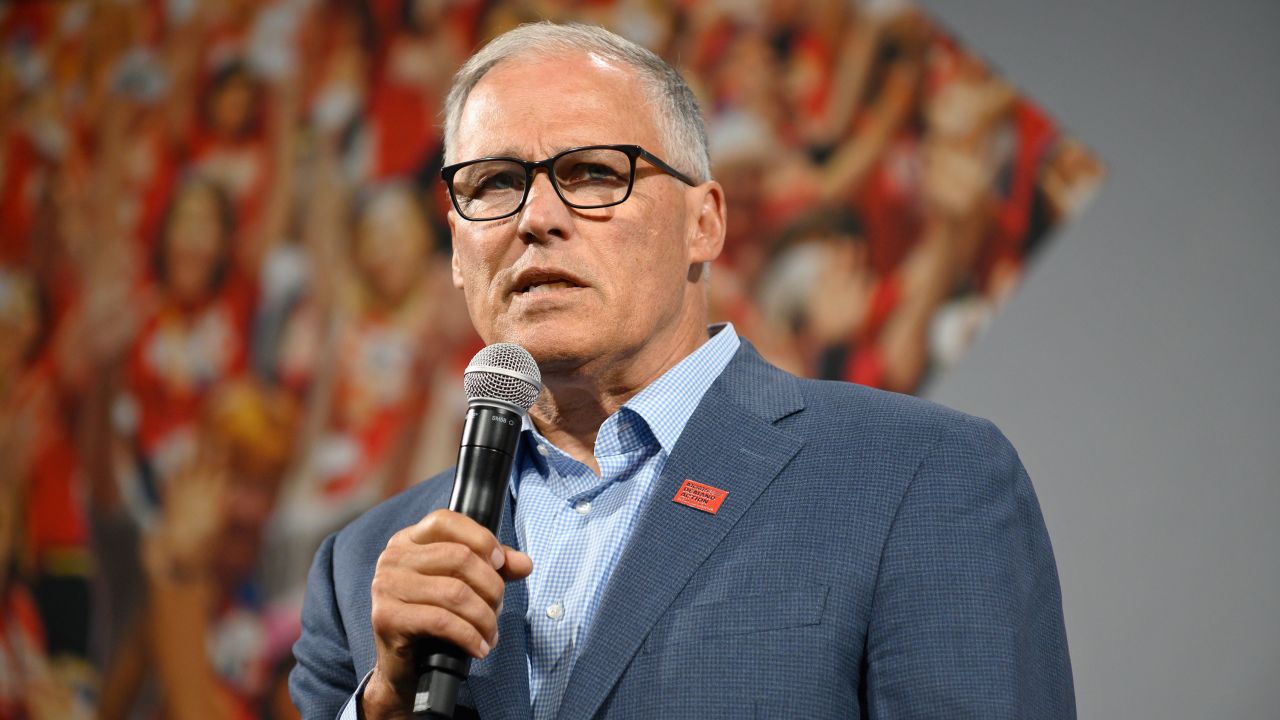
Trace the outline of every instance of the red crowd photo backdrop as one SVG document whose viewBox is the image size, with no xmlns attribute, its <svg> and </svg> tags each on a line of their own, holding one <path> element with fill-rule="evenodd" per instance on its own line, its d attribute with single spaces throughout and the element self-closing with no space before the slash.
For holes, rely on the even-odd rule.
<svg viewBox="0 0 1280 720">
<path fill-rule="evenodd" d="M 306 569 L 318 541 L 373 504 L 451 464 L 463 415 L 460 370 L 481 345 L 449 277 L 448 202 L 440 185 L 440 112 L 452 73 L 482 42 L 522 22 L 549 19 L 598 23 L 649 47 L 680 68 L 700 98 L 708 126 L 714 173 L 729 196 L 729 238 L 710 276 L 714 312 L 788 371 L 914 393 L 956 361 L 1012 295 L 1052 230 L 1076 214 L 1103 177 L 1100 160 L 980 58 L 914 6 L 894 0 L 758 0 L 751 2 L 392 0 L 68 1 L 0 5 L 0 667 L 0 718 L 294 716 L 285 689 Z"/>
</svg>

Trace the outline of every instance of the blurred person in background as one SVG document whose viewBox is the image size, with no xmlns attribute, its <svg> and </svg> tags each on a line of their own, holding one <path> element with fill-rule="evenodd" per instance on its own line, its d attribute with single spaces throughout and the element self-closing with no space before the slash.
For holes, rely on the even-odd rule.
<svg viewBox="0 0 1280 720">
<path fill-rule="evenodd" d="M 244 371 L 248 362 L 252 324 L 259 296 L 259 267 L 274 245 L 282 241 L 293 195 L 292 173 L 282 173 L 267 193 L 253 192 L 254 211 L 247 219 L 238 210 L 235 195 L 224 183 L 244 180 L 222 166 L 200 162 L 204 170 L 187 169 L 177 182 L 156 225 L 155 240 L 150 243 L 150 272 L 138 283 L 128 273 L 107 273 L 97 289 L 108 298 L 131 297 L 131 304 L 118 310 L 137 327 L 135 333 L 95 339 L 104 382 L 117 386 L 111 420 L 124 453 L 132 456 L 133 470 L 124 469 L 120 482 L 142 492 L 125 500 L 144 506 L 154 501 L 159 488 L 173 468 L 186 462 L 192 449 L 191 430 L 207 391 L 222 379 Z M 290 129 L 278 131 L 271 149 L 280 164 L 292 158 L 294 92 L 285 92 L 274 114 L 274 124 Z M 227 77 L 222 93 L 248 93 L 244 80 Z M 242 99 L 218 101 L 235 107 L 213 115 L 236 115 L 244 110 Z M 108 328 L 91 328 L 95 336 L 112 333 Z M 244 119 L 225 119 L 227 129 Z M 121 288 L 131 283 L 139 285 L 133 293 Z M 123 364 L 118 380 L 111 368 Z M 88 312 L 105 312 L 100 305 Z"/>
<path fill-rule="evenodd" d="M 234 255 L 236 227 L 232 203 L 224 189 L 209 178 L 191 174 L 176 189 L 161 226 L 152 261 L 153 284 L 145 291 L 139 312 L 141 319 L 139 331 L 125 350 L 124 380 L 117 397 L 114 421 L 124 450 L 132 457 L 134 473 L 147 500 L 156 501 L 166 479 L 189 460 L 195 447 L 196 426 L 203 400 L 215 384 L 246 369 L 248 347 L 248 333 L 255 302 L 255 276 L 236 266 Z"/>
<path fill-rule="evenodd" d="M 847 209 L 819 211 L 801 218 L 783 234 L 775 255 L 761 278 L 757 298 L 767 325 L 788 333 L 791 341 L 784 346 L 799 357 L 783 354 L 781 360 L 788 365 L 800 364 L 802 374 L 820 378 L 844 380 L 901 392 L 915 391 L 927 368 L 927 320 L 946 289 L 946 237 L 918 244 L 909 257 L 890 273 L 878 275 L 871 266 L 869 245 L 859 218 Z"/>
<path fill-rule="evenodd" d="M 873 43 L 869 55 L 857 59 L 865 64 L 856 70 L 861 96 L 847 95 L 856 104 L 844 113 L 846 126 L 838 129 L 840 139 L 814 172 L 815 201 L 846 204 L 856 208 L 864 221 L 875 270 L 883 273 L 896 264 L 919 235 L 922 227 L 919 158 L 919 138 L 923 123 L 920 105 L 923 81 L 932 31 L 919 10 L 903 9 L 890 14 L 865 16 L 872 25 L 867 36 Z"/>
<path fill-rule="evenodd" d="M 29 562 L 29 553 L 24 540 L 24 514 L 27 502 L 23 475 L 29 459 L 24 456 L 26 441 L 19 435 L 31 429 L 17 426 L 10 417 L 0 418 L 0 717 L 13 720 L 69 718 L 76 717 L 71 693 L 56 678 L 50 659 L 45 624 L 41 617 L 29 584 L 23 578 L 23 565 Z"/>
<path fill-rule="evenodd" d="M 93 683 L 93 674 L 87 663 L 88 571 L 87 529 L 80 497 L 75 454 L 57 397 L 48 356 L 39 354 L 42 327 L 36 286 L 28 275 L 0 268 L 0 356 L 0 718 L 66 718 L 87 716 L 87 694 Z"/>
<path fill-rule="evenodd" d="M 311 509 L 334 523 L 401 489 L 418 476 L 423 462 L 442 468 L 448 461 L 448 440 L 423 441 L 424 422 L 442 382 L 453 390 L 454 355 L 474 349 L 465 315 L 450 291 L 447 266 L 438 254 L 433 229 L 416 188 L 408 183 L 391 183 L 363 192 L 350 209 L 340 177 L 328 174 L 311 200 L 306 230 L 314 271 L 308 297 L 287 324 L 280 355 L 280 375 L 289 387 L 308 389 L 308 401 L 302 474 Z M 432 425 L 439 437 L 449 436 L 455 421 L 439 418 Z"/>
<path fill-rule="evenodd" d="M 263 549 L 264 532 L 276 506 L 282 480 L 292 455 L 298 413 L 292 397 L 243 377 L 222 383 L 210 396 L 201 414 L 198 452 L 187 461 L 167 486 L 160 518 L 144 537 L 139 552 L 146 582 L 145 601 L 138 607 L 128 639 L 109 663 L 101 694 L 101 718 L 125 718 L 144 707 L 165 718 L 284 718 L 296 716 L 282 690 L 289 663 L 289 645 L 297 634 L 297 605 L 269 603 L 262 595 L 255 572 Z"/>
<path fill-rule="evenodd" d="M 267 186 L 268 174 L 265 157 L 270 146 L 264 132 L 265 123 L 264 88 L 242 60 L 227 60 L 212 73 L 200 103 L 199 121 L 192 139 L 192 160 L 202 173 L 217 180 L 243 208 L 241 215 L 249 215 L 253 204 Z"/>
<path fill-rule="evenodd" d="M 365 146 L 370 180 L 383 182 L 399 177 L 428 177 L 438 166 L 440 143 L 435 120 L 442 106 L 451 73 L 465 58 L 474 40 L 475 26 L 484 8 L 480 2 L 439 2 L 432 0 L 400 0 L 394 3 L 368 5 L 366 11 L 376 34 L 369 100 L 361 141 Z"/>
<path fill-rule="evenodd" d="M 330 49 L 322 61 L 308 112 L 313 133 L 305 167 L 311 185 L 300 210 L 300 232 L 308 258 L 308 277 L 303 295 L 284 323 L 275 372 L 285 385 L 307 398 L 300 462 L 293 495 L 307 510 L 293 515 L 321 536 L 368 505 L 405 487 L 427 468 L 446 465 L 452 420 L 427 423 L 438 383 L 452 380 L 451 357 L 472 346 L 469 326 L 449 291 L 448 271 L 438 251 L 437 224 L 413 175 L 384 177 L 386 173 L 408 161 L 417 172 L 436 150 L 415 140 L 391 155 L 371 144 L 395 137 L 384 102 L 427 102 L 441 91 L 433 74 L 410 78 L 399 74 L 425 41 L 420 24 L 434 16 L 467 26 L 467 9 L 424 8 L 405 2 L 397 15 L 332 8 L 324 44 Z M 374 52 L 369 43 L 378 34 L 396 38 L 389 56 Z"/>
<path fill-rule="evenodd" d="M 100 321 L 86 323 L 86 336 L 96 364 L 101 399 L 92 415 L 91 454 L 110 477 L 96 485 L 116 485 L 130 510 L 144 526 L 170 473 L 190 458 L 194 425 L 208 389 L 247 368 L 262 263 L 285 234 L 294 192 L 292 167 L 298 95 L 293 57 L 296 23 L 263 33 L 271 14 L 245 3 L 165 6 L 163 12 L 132 6 L 133 19 L 151 29 L 120 57 L 114 80 L 117 90 L 101 128 L 95 222 L 108 267 L 89 267 L 84 314 Z M 133 268 L 110 265 L 110 255 L 128 255 L 121 246 L 133 246 Z M 134 196 L 145 187 L 148 193 L 140 209 Z M 130 130 L 143 131 L 141 142 L 130 142 Z M 151 192 L 169 178 L 173 186 Z M 130 220 L 120 226 L 121 209 Z"/>
<path fill-rule="evenodd" d="M 250 324 L 256 300 L 256 286 L 233 259 L 236 225 L 231 200 L 219 186 L 204 177 L 188 174 L 175 189 L 158 225 L 149 265 L 127 273 L 111 257 L 121 257 L 121 242 L 103 249 L 87 275 L 83 312 L 82 348 L 91 359 L 93 383 L 86 394 L 82 446 L 93 497 L 92 509 L 97 559 L 103 569 L 96 599 L 100 654 L 112 655 L 140 598 L 139 535 L 157 521 L 168 483 L 196 451 L 200 413 L 211 389 L 247 368 Z"/>
</svg>

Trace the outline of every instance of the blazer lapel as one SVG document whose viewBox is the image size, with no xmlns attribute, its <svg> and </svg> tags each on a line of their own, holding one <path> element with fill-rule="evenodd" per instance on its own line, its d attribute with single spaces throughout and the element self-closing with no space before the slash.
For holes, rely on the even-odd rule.
<svg viewBox="0 0 1280 720">
<path fill-rule="evenodd" d="M 804 407 L 792 377 L 765 363 L 744 339 L 742 348 L 702 400 L 670 455 L 607 587 L 585 645 L 574 666 L 558 715 L 567 718 L 592 718 L 620 677 L 648 634 L 695 571 L 801 447 L 802 441 L 773 426 L 775 421 Z M 728 495 L 714 515 L 676 503 L 672 499 L 686 478 L 727 491 Z"/>
<path fill-rule="evenodd" d="M 499 640 L 490 655 L 482 660 L 473 662 L 465 687 L 469 690 L 471 703 L 483 720 L 527 720 L 531 715 L 527 657 L 527 629 L 525 618 L 528 600 L 525 580 L 509 582 L 505 591 L 502 611 L 498 617 Z M 508 492 L 498 535 L 500 542 L 513 547 L 517 545 L 514 527 L 514 503 Z"/>
</svg>

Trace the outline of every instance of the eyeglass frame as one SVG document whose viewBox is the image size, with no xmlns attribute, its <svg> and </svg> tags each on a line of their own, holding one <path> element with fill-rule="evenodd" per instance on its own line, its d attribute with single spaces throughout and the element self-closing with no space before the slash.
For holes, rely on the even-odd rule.
<svg viewBox="0 0 1280 720">
<path fill-rule="evenodd" d="M 603 144 L 569 148 L 541 161 L 529 161 L 507 156 L 488 156 L 452 164 L 441 168 L 441 177 L 445 184 L 452 204 L 462 218 L 472 222 L 486 222 L 504 219 L 518 214 L 526 203 L 538 168 L 544 168 L 551 184 L 557 195 L 568 207 L 581 210 L 601 209 L 622 204 L 630 197 L 636 180 L 636 163 L 638 158 L 643 158 L 658 169 L 692 187 L 700 184 L 641 146 L 632 144 Z M 587 150 L 602 150 L 606 149 L 619 151 L 627 155 L 630 161 L 629 181 L 625 192 L 619 200 L 604 204 L 579 204 L 569 201 L 565 196 L 552 170 L 553 165 L 561 158 L 572 153 Z M 524 167 L 526 181 L 521 199 L 512 211 L 492 218 L 472 219 L 460 207 L 453 185 L 453 177 L 460 169 L 474 164 L 494 161 L 509 161 Z"/>
</svg>

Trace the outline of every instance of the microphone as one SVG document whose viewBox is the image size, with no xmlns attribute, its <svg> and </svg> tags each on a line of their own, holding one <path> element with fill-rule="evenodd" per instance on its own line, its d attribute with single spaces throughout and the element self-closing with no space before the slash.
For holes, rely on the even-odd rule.
<svg viewBox="0 0 1280 720">
<path fill-rule="evenodd" d="M 486 347 L 476 354 L 464 372 L 464 389 L 468 403 L 449 508 L 467 516 L 497 534 L 509 478 L 524 417 L 542 389 L 540 371 L 532 356 L 518 344 L 498 343 Z M 469 673 L 470 655 L 448 643 L 427 640 L 422 642 L 418 663 L 419 679 L 413 707 L 416 718 L 452 718 L 460 685 Z"/>
</svg>

